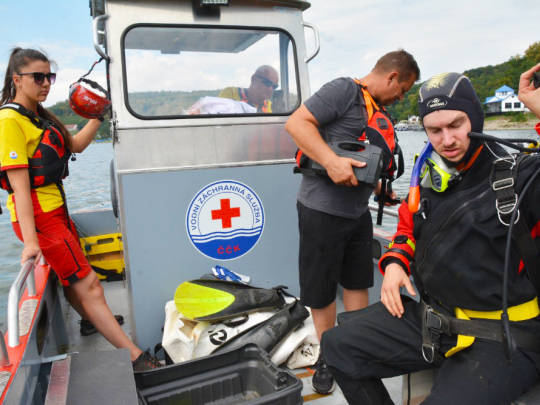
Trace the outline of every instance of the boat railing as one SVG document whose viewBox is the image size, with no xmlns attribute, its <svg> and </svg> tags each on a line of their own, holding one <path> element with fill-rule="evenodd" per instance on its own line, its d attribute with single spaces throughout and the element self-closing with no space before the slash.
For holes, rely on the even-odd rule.
<svg viewBox="0 0 540 405">
<path fill-rule="evenodd" d="M 399 218 L 399 214 L 397 211 L 389 209 L 390 208 L 383 208 L 383 213 L 392 217 Z M 374 212 L 378 212 L 379 208 L 379 206 L 378 205 L 370 204 L 368 206 L 370 210 Z"/>
<path fill-rule="evenodd" d="M 7 350 L 4 333 L 0 330 L 0 367 L 6 367 L 10 365 L 11 364 Z"/>
<path fill-rule="evenodd" d="M 98 17 L 94 18 L 93 23 L 93 40 L 95 49 L 100 56 L 105 60 L 110 61 L 110 57 L 104 52 L 100 46 L 100 42 L 99 40 L 100 36 L 105 36 L 105 31 L 99 30 L 99 26 L 100 22 L 109 19 L 109 14 L 105 14 Z"/>
<path fill-rule="evenodd" d="M 28 297 L 36 297 L 36 288 L 34 268 L 35 268 L 34 257 L 25 262 L 10 289 L 8 297 L 7 319 L 8 335 L 8 343 L 9 347 L 16 347 L 20 344 L 19 335 L 19 302 L 26 283 L 28 290 Z M 3 334 L 0 340 L 0 351 L 2 350 L 2 346 L 5 347 L 5 343 Z M 7 357 L 7 349 L 5 354 Z"/>
</svg>

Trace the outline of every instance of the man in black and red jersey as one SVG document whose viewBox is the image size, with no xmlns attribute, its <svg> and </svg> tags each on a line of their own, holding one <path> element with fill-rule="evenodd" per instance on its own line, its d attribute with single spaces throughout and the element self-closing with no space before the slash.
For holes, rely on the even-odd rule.
<svg viewBox="0 0 540 405">
<path fill-rule="evenodd" d="M 379 262 L 384 278 L 381 294 L 381 302 L 349 316 L 337 327 L 326 332 L 321 339 L 324 359 L 350 404 L 392 404 L 381 379 L 437 367 L 438 374 L 431 392 L 422 404 L 509 404 L 540 380 L 540 312 L 537 295 L 540 290 L 540 261 L 538 251 L 540 244 L 540 156 L 530 154 L 511 154 L 497 143 L 475 135 L 483 130 L 484 118 L 482 106 L 469 79 L 458 73 L 444 73 L 433 77 L 422 85 L 419 94 L 419 108 L 429 143 L 418 158 L 420 189 L 418 200 L 413 188 L 399 210 L 400 217 L 397 231 L 390 246 Z M 530 84 L 534 69 L 539 70 L 539 65 L 522 75 L 520 86 L 521 100 L 536 110 L 540 92 Z M 409 278 L 412 273 L 421 298 L 420 303 L 400 293 L 403 286 L 411 296 L 417 296 Z M 510 239 L 509 223 L 514 223 Z"/>
<path fill-rule="evenodd" d="M 345 310 L 352 311 L 368 305 L 368 288 L 373 286 L 372 240 L 373 230 L 368 204 L 373 188 L 359 184 L 353 172 L 353 167 L 362 167 L 366 164 L 350 158 L 339 157 L 328 147 L 327 142 L 364 140 L 373 131 L 374 135 L 388 136 L 391 145 L 384 168 L 393 170 L 395 166 L 393 156 L 395 141 L 392 123 L 384 107 L 402 99 L 419 77 L 420 73 L 413 56 L 403 50 L 387 53 L 380 58 L 371 72 L 361 79 L 339 78 L 326 84 L 303 104 L 290 118 L 286 124 L 286 129 L 302 153 L 323 166 L 327 171 L 330 178 L 303 176 L 297 201 L 300 237 L 299 263 L 301 302 L 312 309 L 312 315 L 319 340 L 322 333 L 335 325 L 336 315 L 335 299 L 338 283 L 342 285 Z M 314 390 L 323 394 L 331 393 L 336 386 L 323 361 L 319 360 L 312 382 Z"/>
</svg>

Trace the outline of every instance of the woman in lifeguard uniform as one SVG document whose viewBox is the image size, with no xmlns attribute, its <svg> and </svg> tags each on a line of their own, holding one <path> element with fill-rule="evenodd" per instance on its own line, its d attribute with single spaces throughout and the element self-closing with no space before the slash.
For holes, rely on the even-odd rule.
<svg viewBox="0 0 540 405">
<path fill-rule="evenodd" d="M 103 119 L 91 119 L 76 136 L 72 137 L 61 122 L 41 105 L 47 98 L 51 85 L 55 82 L 56 74 L 51 72 L 51 63 L 43 53 L 32 49 L 15 48 L 10 56 L 0 100 L 0 187 L 8 191 L 9 195 L 7 203 L 15 233 L 25 245 L 21 255 L 21 265 L 33 258 L 37 264 L 43 256 L 57 274 L 64 288 L 66 299 L 81 316 L 81 333 L 86 335 L 98 331 L 116 348 L 129 348 L 134 370 L 139 371 L 156 368 L 162 365 L 147 352 L 143 352 L 131 342 L 119 325 L 124 319 L 120 316 L 114 316 L 106 303 L 103 290 L 98 278 L 85 257 L 79 244 L 76 229 L 68 214 L 62 181 L 68 174 L 68 163 L 71 153 L 82 153 L 90 143 L 97 132 Z"/>
</svg>

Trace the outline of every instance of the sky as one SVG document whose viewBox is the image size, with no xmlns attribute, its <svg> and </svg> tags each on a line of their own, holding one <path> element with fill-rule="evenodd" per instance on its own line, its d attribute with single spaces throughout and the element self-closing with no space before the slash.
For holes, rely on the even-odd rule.
<svg viewBox="0 0 540 405">
<path fill-rule="evenodd" d="M 304 12 L 304 21 L 314 24 L 320 32 L 321 49 L 317 57 L 310 62 L 309 69 L 312 94 L 325 83 L 339 76 L 362 77 L 370 71 L 379 57 L 387 52 L 402 48 L 414 55 L 420 67 L 422 80 L 444 71 L 458 71 L 502 63 L 517 54 L 522 55 L 529 45 L 540 40 L 540 30 L 537 19 L 540 14 L 540 0 L 533 0 L 312 0 L 310 8 Z M 92 24 L 87 0 L 53 0 L 46 2 L 35 0 L 0 0 L 0 71 L 3 80 L 11 47 L 17 46 L 40 48 L 57 63 L 58 78 L 45 105 L 50 105 L 67 99 L 69 86 L 88 70 L 99 57 L 93 47 Z M 103 63 L 88 78 L 105 84 Z M 308 55 L 315 48 L 312 31 L 306 29 Z"/>
</svg>

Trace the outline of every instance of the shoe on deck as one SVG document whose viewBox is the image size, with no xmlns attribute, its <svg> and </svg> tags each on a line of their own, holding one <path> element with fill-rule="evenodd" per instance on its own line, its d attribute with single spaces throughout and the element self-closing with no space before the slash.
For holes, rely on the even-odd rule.
<svg viewBox="0 0 540 405">
<path fill-rule="evenodd" d="M 132 363 L 133 370 L 137 372 L 151 370 L 159 368 L 163 366 L 155 357 L 150 354 L 149 349 L 145 350 L 147 351 L 142 352 L 140 356 L 134 361 Z"/>
<path fill-rule="evenodd" d="M 87 320 L 82 320 L 82 318 L 79 322 L 80 326 L 80 334 L 84 336 L 88 336 L 96 333 L 98 331 L 97 330 L 91 322 Z M 116 319 L 119 325 L 125 324 L 124 323 L 124 319 L 122 315 L 115 315 L 115 319 Z"/>
<path fill-rule="evenodd" d="M 335 390 L 336 384 L 332 375 L 330 371 L 324 362 L 321 357 L 320 357 L 316 365 L 316 370 L 312 378 L 311 384 L 314 391 L 320 394 L 326 395 L 331 393 Z"/>
</svg>

